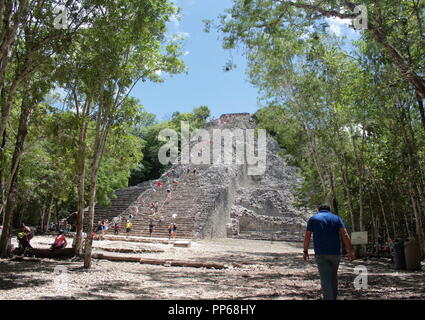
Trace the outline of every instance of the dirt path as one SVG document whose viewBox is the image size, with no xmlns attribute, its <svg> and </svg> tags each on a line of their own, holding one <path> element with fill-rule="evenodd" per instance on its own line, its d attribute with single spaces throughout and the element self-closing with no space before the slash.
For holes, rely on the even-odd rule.
<svg viewBox="0 0 425 320">
<path fill-rule="evenodd" d="M 157 248 L 165 252 L 134 254 L 140 257 L 176 259 L 234 264 L 241 265 L 222 270 L 195 268 L 172 267 L 94 260 L 93 267 L 89 272 L 82 268 L 82 262 L 77 260 L 65 261 L 44 260 L 32 262 L 24 262 L 0 260 L 0 299 L 198 299 L 320 299 L 320 285 L 314 259 L 307 263 L 303 262 L 301 243 L 261 241 L 234 239 L 192 242 L 191 248 L 175 248 L 170 244 L 143 244 L 111 241 L 95 241 L 95 247 Z M 340 269 L 340 299 L 425 299 L 425 277 L 423 271 L 415 272 L 394 271 L 388 260 L 357 261 L 350 263 L 343 259 Z M 358 291 L 354 289 L 353 282 L 356 276 L 353 272 L 353 268 L 359 265 L 367 266 L 369 274 L 368 290 Z M 38 237 L 33 241 L 37 247 L 46 246 L 51 238 Z"/>
</svg>

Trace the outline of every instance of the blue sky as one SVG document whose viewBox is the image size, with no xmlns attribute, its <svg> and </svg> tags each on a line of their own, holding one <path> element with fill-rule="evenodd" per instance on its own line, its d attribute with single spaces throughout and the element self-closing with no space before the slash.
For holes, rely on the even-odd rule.
<svg viewBox="0 0 425 320">
<path fill-rule="evenodd" d="M 132 92 L 132 96 L 138 98 L 147 111 L 156 114 L 159 121 L 164 120 L 171 115 L 174 111 L 187 112 L 198 106 L 205 105 L 209 107 L 213 117 L 217 117 L 224 113 L 245 112 L 254 113 L 257 109 L 257 91 L 248 81 L 246 74 L 246 61 L 240 52 L 224 50 L 218 34 L 214 29 L 209 33 L 204 32 L 203 19 L 216 19 L 227 8 L 232 7 L 232 0 L 173 0 L 182 9 L 180 21 L 171 22 L 169 26 L 169 34 L 178 33 L 186 36 L 184 48 L 187 54 L 183 57 L 188 69 L 188 73 L 172 76 L 165 76 L 166 81 L 162 83 L 154 83 L 142 82 L 136 85 Z M 353 38 L 355 32 L 346 26 L 351 23 L 340 19 L 328 19 L 330 30 L 336 35 L 346 35 Z M 237 67 L 229 72 L 224 72 L 223 68 L 230 56 Z"/>
<path fill-rule="evenodd" d="M 176 75 L 172 77 L 166 76 L 165 83 L 138 83 L 132 92 L 132 96 L 138 98 L 147 111 L 157 115 L 158 121 L 175 111 L 188 112 L 197 106 L 205 105 L 209 107 L 213 116 L 217 117 L 223 113 L 242 112 L 254 113 L 257 109 L 257 90 L 249 83 L 245 74 L 246 64 L 244 57 L 234 51 L 230 52 L 223 49 L 217 31 L 212 31 L 208 33 L 203 32 L 204 26 L 202 20 L 207 19 L 214 19 L 232 5 L 232 0 L 177 0 L 177 5 L 182 8 L 180 23 L 172 22 L 169 26 L 169 33 L 183 33 L 187 34 L 183 49 L 189 53 L 182 58 L 188 67 L 188 74 Z M 229 72 L 224 72 L 223 68 L 231 55 L 237 68 Z"/>
</svg>

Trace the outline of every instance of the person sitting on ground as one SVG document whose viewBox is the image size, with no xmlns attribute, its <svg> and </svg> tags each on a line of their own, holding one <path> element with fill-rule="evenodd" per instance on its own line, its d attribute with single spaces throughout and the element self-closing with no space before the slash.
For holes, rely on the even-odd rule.
<svg viewBox="0 0 425 320">
<path fill-rule="evenodd" d="M 23 248 L 32 248 L 30 244 L 30 242 L 34 235 L 33 232 L 30 227 L 27 226 L 23 223 L 22 222 L 20 229 L 20 233 L 17 235 L 21 234 L 20 237 L 18 235 L 18 241 L 20 245 L 22 245 Z"/>
<path fill-rule="evenodd" d="M 175 213 L 173 214 L 172 215 L 172 219 L 175 220 L 177 216 L 177 214 Z"/>
<path fill-rule="evenodd" d="M 126 227 L 125 225 L 126 229 L 126 235 L 129 236 L 131 235 L 131 232 L 132 224 L 130 220 L 127 220 Z"/>
<path fill-rule="evenodd" d="M 169 186 L 166 191 L 167 191 L 167 196 L 166 201 L 168 201 L 172 200 L 172 198 L 171 187 Z"/>
<path fill-rule="evenodd" d="M 50 251 L 54 251 L 56 249 L 62 249 L 66 247 L 67 245 L 67 241 L 64 235 L 64 231 L 62 230 L 60 230 L 53 243 L 50 248 Z"/>
<path fill-rule="evenodd" d="M 26 249 L 32 249 L 32 246 L 31 246 L 29 241 L 26 235 L 23 231 L 20 231 L 17 235 L 17 239 L 19 246 L 19 248 Z"/>
</svg>

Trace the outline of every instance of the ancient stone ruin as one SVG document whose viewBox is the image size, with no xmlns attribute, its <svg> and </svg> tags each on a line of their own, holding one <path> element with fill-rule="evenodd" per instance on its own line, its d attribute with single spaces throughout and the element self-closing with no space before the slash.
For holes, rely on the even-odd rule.
<svg viewBox="0 0 425 320">
<path fill-rule="evenodd" d="M 149 222 L 155 225 L 152 237 L 168 237 L 167 227 L 171 221 L 177 224 L 177 238 L 195 239 L 232 237 L 258 239 L 281 239 L 300 240 L 306 223 L 306 218 L 310 212 L 296 207 L 295 189 L 302 182 L 296 173 L 296 168 L 288 165 L 286 160 L 278 155 L 282 150 L 274 139 L 267 135 L 266 142 L 266 168 L 263 175 L 248 175 L 248 164 L 225 164 L 221 162 L 194 165 L 189 163 L 186 167 L 191 171 L 180 176 L 183 165 L 178 164 L 173 166 L 168 173 L 172 187 L 171 199 L 166 201 L 167 196 L 166 187 L 159 188 L 156 181 L 148 181 L 136 186 L 117 191 L 110 208 L 95 207 L 95 223 L 100 220 L 121 221 L 120 235 L 125 233 L 125 223 L 131 214 L 133 223 L 132 236 L 149 236 Z M 203 127 L 213 136 L 213 130 L 255 129 L 256 125 L 247 112 L 243 114 L 225 114 Z M 153 202 L 158 202 L 158 212 L 153 214 L 148 205 Z M 178 184 L 173 182 L 174 175 L 179 175 Z M 237 143 L 234 141 L 231 148 L 235 151 Z"/>
</svg>

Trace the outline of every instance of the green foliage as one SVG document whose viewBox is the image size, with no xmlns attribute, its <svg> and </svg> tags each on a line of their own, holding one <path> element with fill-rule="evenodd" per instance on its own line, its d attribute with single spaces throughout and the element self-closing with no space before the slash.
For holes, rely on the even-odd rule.
<svg viewBox="0 0 425 320">
<path fill-rule="evenodd" d="M 221 16 L 217 27 L 223 36 L 223 47 L 229 49 L 242 47 L 248 59 L 248 74 L 252 83 L 259 89 L 261 107 L 255 115 L 258 124 L 277 140 L 289 157 L 290 163 L 299 167 L 304 182 L 299 191 L 299 203 L 314 208 L 323 201 L 328 201 L 336 212 L 345 218 L 353 230 L 365 229 L 371 231 L 374 241 L 415 234 L 420 237 L 424 227 L 420 219 L 425 213 L 425 170 L 425 118 L 421 118 L 420 100 L 417 89 L 411 87 L 413 72 L 408 78 L 399 66 L 403 64 L 419 75 L 423 75 L 425 47 L 420 35 L 423 31 L 423 4 L 419 1 L 381 2 L 376 6 L 366 0 L 369 15 L 370 29 L 361 33 L 363 38 L 355 43 L 352 52 L 344 52 L 341 39 L 331 36 L 325 16 L 340 16 L 352 12 L 348 1 L 305 1 L 301 7 L 294 1 L 235 0 L 232 8 Z M 213 25 L 213 21 L 206 21 L 207 32 Z M 398 57 L 391 48 L 400 53 L 402 58 Z M 384 35 L 378 33 L 380 28 Z"/>
<path fill-rule="evenodd" d="M 210 109 L 206 106 L 199 106 L 201 107 L 194 108 L 192 112 L 186 113 L 174 112 L 171 120 L 160 123 L 156 123 L 152 125 L 144 127 L 142 130 L 138 130 L 138 136 L 144 140 L 144 146 L 142 152 L 144 156 L 137 168 L 133 169 L 130 181 L 130 185 L 135 185 L 144 181 L 152 179 L 156 179 L 169 167 L 164 167 L 159 161 L 158 157 L 159 149 L 166 143 L 159 140 L 158 136 L 161 130 L 166 129 L 175 130 L 178 134 L 180 139 L 181 126 L 181 122 L 184 121 L 188 122 L 190 130 L 195 130 L 202 127 L 210 116 Z"/>
<path fill-rule="evenodd" d="M 26 221 L 33 223 L 40 223 L 40 213 L 52 208 L 52 219 L 65 217 L 77 209 L 78 193 L 78 175 L 81 169 L 80 157 L 85 165 L 85 182 L 84 199 L 86 204 L 92 180 L 90 176 L 94 158 L 100 152 L 101 158 L 96 187 L 96 201 L 104 205 L 109 203 L 114 190 L 127 187 L 132 170 L 143 167 L 142 180 L 152 174 L 156 164 L 153 159 L 157 142 L 154 135 L 157 122 L 154 115 L 146 112 L 137 100 L 131 97 L 131 91 L 136 83 L 145 81 L 162 82 L 161 74 L 177 74 L 185 71 L 186 67 L 179 57 L 183 54 L 181 39 L 166 37 L 167 24 L 179 11 L 170 0 L 66 1 L 69 24 L 67 29 L 57 29 L 52 26 L 57 15 L 54 11 L 58 1 L 36 1 L 29 1 L 31 8 L 22 8 L 16 42 L 12 42 L 9 64 L 1 60 L 0 76 L 1 124 L 6 129 L 5 144 L 0 150 L 0 189 L 2 195 L 12 177 L 14 163 L 17 167 L 17 194 L 15 222 Z M 29 121 L 23 131 L 29 134 L 16 134 L 20 118 L 28 110 L 30 115 Z M 200 107 L 195 118 L 198 125 L 210 114 Z M 2 47 L 6 49 L 9 29 L 0 29 Z M 17 153 L 15 137 L 19 135 L 24 143 L 24 151 Z M 98 137 L 106 137 L 105 147 L 98 148 Z M 10 27 L 6 16 L 2 16 L 2 26 Z M 1 199 L 0 212 L 4 210 L 4 198 Z M 8 52 L 2 49 L 0 60 Z M 4 106 L 11 101 L 9 112 Z M 12 91 L 14 82 L 17 86 L 16 92 Z M 7 11 L 1 11 L 0 15 L 6 15 Z M 87 125 L 86 139 L 83 133 Z M 12 159 L 15 152 L 19 158 Z"/>
</svg>

